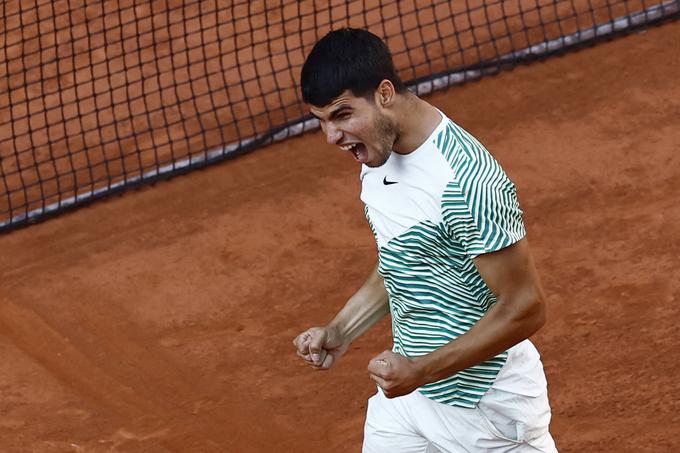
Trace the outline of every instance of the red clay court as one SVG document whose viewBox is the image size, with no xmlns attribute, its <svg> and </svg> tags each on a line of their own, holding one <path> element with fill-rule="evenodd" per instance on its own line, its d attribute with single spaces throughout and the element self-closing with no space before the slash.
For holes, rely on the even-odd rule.
<svg viewBox="0 0 680 453">
<path fill-rule="evenodd" d="M 4 452 L 235 452 L 359 452 L 366 400 L 375 390 L 365 371 L 369 359 L 392 344 L 386 319 L 353 344 L 351 351 L 328 373 L 311 372 L 295 355 L 291 341 L 302 329 L 328 321 L 364 279 L 376 259 L 375 245 L 359 199 L 358 165 L 350 157 L 327 146 L 321 133 L 308 133 L 233 159 L 0 236 L 0 351 L 0 450 Z M 680 25 L 672 22 L 431 95 L 428 100 L 481 139 L 517 185 L 535 258 L 549 301 L 549 322 L 533 339 L 541 353 L 548 377 L 553 413 L 552 433 L 561 452 L 680 452 L 680 403 L 676 385 L 680 371 L 679 332 L 680 201 Z"/>
</svg>

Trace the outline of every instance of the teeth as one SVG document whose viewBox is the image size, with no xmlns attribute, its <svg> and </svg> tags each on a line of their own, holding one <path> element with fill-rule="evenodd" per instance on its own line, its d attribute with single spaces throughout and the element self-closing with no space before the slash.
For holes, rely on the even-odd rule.
<svg viewBox="0 0 680 453">
<path fill-rule="evenodd" d="M 345 145 L 340 145 L 340 148 L 345 151 L 349 151 L 355 148 L 358 145 L 355 143 L 351 144 Z"/>
</svg>

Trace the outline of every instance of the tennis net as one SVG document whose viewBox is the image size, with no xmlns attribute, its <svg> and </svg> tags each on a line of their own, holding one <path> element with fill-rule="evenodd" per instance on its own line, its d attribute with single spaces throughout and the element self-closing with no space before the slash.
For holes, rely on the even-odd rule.
<svg viewBox="0 0 680 453">
<path fill-rule="evenodd" d="M 227 2 L 216 0 L 5 0 L 0 6 L 0 231 L 6 231 L 123 190 L 201 167 L 319 127 L 306 113 L 296 84 L 301 65 L 316 40 L 332 29 L 346 26 L 366 28 L 387 40 L 402 79 L 419 95 L 491 74 L 514 65 L 592 43 L 635 29 L 679 17 L 680 0 L 664 1 L 623 0 L 595 0 L 335 1 L 298 1 L 280 0 Z"/>
</svg>

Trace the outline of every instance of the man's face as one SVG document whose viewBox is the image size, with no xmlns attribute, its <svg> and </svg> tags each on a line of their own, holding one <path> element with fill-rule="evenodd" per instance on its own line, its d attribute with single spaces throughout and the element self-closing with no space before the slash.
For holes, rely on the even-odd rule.
<svg viewBox="0 0 680 453">
<path fill-rule="evenodd" d="M 377 167 L 383 165 L 389 157 L 393 146 L 398 137 L 398 129 L 394 120 L 380 110 L 374 101 L 361 97 L 356 97 L 350 91 L 345 91 L 328 105 L 320 108 L 312 106 L 310 110 L 313 116 L 319 119 L 323 131 L 326 135 L 328 143 L 337 146 L 354 156 L 355 160 L 370 167 Z"/>
</svg>

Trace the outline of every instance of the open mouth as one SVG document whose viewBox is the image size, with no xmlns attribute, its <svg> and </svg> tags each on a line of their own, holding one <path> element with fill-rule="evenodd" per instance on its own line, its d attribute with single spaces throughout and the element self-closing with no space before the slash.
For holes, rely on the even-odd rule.
<svg viewBox="0 0 680 453">
<path fill-rule="evenodd" d="M 363 164 L 367 163 L 368 155 L 367 149 L 365 145 L 361 143 L 352 143 L 344 145 L 339 145 L 342 150 L 351 152 L 356 160 Z"/>
</svg>

